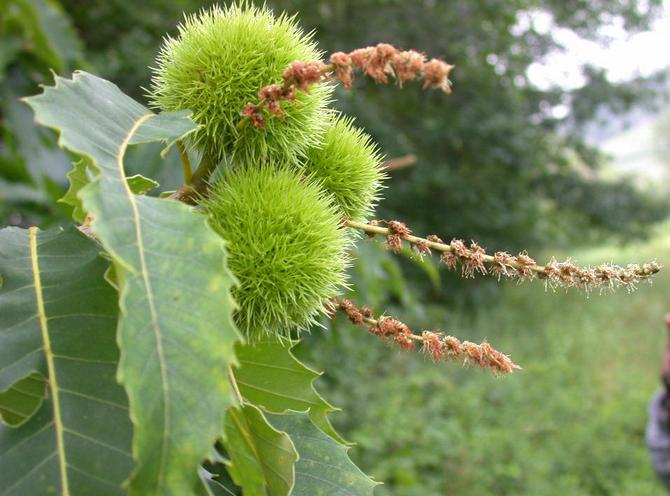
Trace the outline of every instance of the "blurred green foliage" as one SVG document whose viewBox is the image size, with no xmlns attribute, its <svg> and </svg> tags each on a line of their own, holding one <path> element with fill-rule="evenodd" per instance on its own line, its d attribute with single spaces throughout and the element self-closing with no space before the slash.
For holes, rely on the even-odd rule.
<svg viewBox="0 0 670 496">
<path fill-rule="evenodd" d="M 664 494 L 648 462 L 644 438 L 647 402 L 657 387 L 664 333 L 662 320 L 667 308 L 670 277 L 665 271 L 651 285 L 643 284 L 635 294 L 544 293 L 541 282 L 504 286 L 500 300 L 473 311 L 456 308 L 446 314 L 442 306 L 421 304 L 408 296 L 400 304 L 376 307 L 408 322 L 415 330 L 441 328 L 460 338 L 478 342 L 486 338 L 522 366 L 523 370 L 501 378 L 456 363 L 436 365 L 416 353 L 402 353 L 338 316 L 331 330 L 314 335 L 301 345 L 300 356 L 326 372 L 316 386 L 343 411 L 333 416 L 336 427 L 357 446 L 350 452 L 361 468 L 386 484 L 376 490 L 380 496 L 464 495 L 471 496 L 508 495 L 556 496 L 571 495 L 626 495 L 647 496 Z M 608 259 L 622 264 L 637 259 L 669 259 L 670 243 L 666 225 L 650 243 L 637 243 L 623 250 L 617 246 L 570 253 L 585 265 Z M 393 260 L 384 254 L 374 257 L 378 263 L 357 263 L 354 272 L 356 287 L 383 287 L 392 294 L 406 294 L 410 290 L 396 274 L 396 269 L 383 268 Z M 371 292 L 373 305 L 390 296 Z M 375 242 L 365 241 L 362 250 L 376 251 Z"/>
<path fill-rule="evenodd" d="M 670 163 L 670 108 L 665 110 L 660 119 L 655 130 L 656 146 L 655 151 L 660 160 L 664 161 L 666 163 Z"/>
<path fill-rule="evenodd" d="M 52 73 L 67 75 L 77 69 L 96 71 L 100 67 L 105 68 L 102 72 L 113 80 L 119 79 L 127 84 L 130 79 L 128 68 L 143 81 L 148 75 L 148 63 L 153 58 L 166 25 L 174 27 L 176 15 L 189 5 L 175 5 L 174 17 L 157 8 L 152 15 L 143 15 L 144 23 L 131 25 L 133 29 L 127 32 L 129 18 L 122 15 L 126 11 L 136 15 L 139 11 L 128 2 L 117 2 L 116 7 L 124 7 L 124 11 L 102 11 L 86 2 L 79 6 L 66 6 L 55 0 L 4 0 L 0 20 L 0 218 L 3 225 L 38 225 L 42 227 L 68 220 L 72 209 L 59 201 L 67 187 L 66 173 L 71 169 L 71 156 L 56 146 L 56 134 L 34 124 L 32 111 L 20 101 L 21 97 L 39 93 L 39 84 L 52 83 Z M 177 150 L 171 150 L 164 162 L 160 158 L 158 145 L 135 148 L 130 152 L 128 168 L 131 175 L 142 169 L 143 174 L 156 178 L 165 190 L 175 189 L 181 184 Z M 85 46 L 81 38 L 86 32 L 77 30 L 73 24 L 77 13 L 99 15 L 95 25 L 89 25 L 91 31 L 105 36 L 107 50 L 96 51 L 98 45 Z M 128 44 L 137 33 L 142 33 L 145 51 L 133 51 L 123 46 L 122 39 Z M 160 19 L 160 31 L 145 34 L 152 20 Z M 113 54 L 108 61 L 104 53 Z M 144 64 L 141 68 L 132 63 Z"/>
<path fill-rule="evenodd" d="M 68 17 L 57 2 L 46 0 L 7 0 L 3 2 L 0 20 L 0 217 L 4 222 L 18 225 L 33 224 L 47 225 L 56 219 L 67 215 L 68 210 L 60 207 L 55 201 L 62 196 L 66 182 L 65 175 L 70 168 L 70 158 L 57 147 L 53 134 L 34 125 L 31 111 L 18 98 L 36 93 L 40 83 L 51 82 L 50 72 L 67 73 L 82 66 L 82 47 Z"/>
</svg>

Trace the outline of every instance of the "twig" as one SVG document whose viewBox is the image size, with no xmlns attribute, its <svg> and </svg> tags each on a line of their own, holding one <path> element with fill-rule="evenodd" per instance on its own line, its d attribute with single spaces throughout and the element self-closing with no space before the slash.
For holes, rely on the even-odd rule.
<svg viewBox="0 0 670 496">
<path fill-rule="evenodd" d="M 205 195 L 209 186 L 209 180 L 211 175 L 219 163 L 208 155 L 204 155 L 198 167 L 191 177 L 191 182 L 183 185 L 167 198 L 174 199 L 189 204 L 197 204 L 197 199 Z"/>
<path fill-rule="evenodd" d="M 184 176 L 184 184 L 189 185 L 192 183 L 192 168 L 188 154 L 185 145 L 180 139 L 177 143 L 177 148 L 179 152 L 180 157 Z"/>
<path fill-rule="evenodd" d="M 404 168 L 415 165 L 417 161 L 417 157 L 414 155 L 406 155 L 404 156 L 398 157 L 388 160 L 383 164 L 383 168 L 388 171 L 392 170 L 396 170 Z"/>
</svg>

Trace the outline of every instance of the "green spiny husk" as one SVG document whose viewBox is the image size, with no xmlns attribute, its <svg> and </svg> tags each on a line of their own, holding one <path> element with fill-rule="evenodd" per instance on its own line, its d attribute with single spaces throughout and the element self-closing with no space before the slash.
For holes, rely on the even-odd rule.
<svg viewBox="0 0 670 496">
<path fill-rule="evenodd" d="M 240 283 L 232 292 L 239 306 L 236 316 L 236 323 L 252 342 L 268 335 L 289 336 L 291 331 L 304 329 L 316 322 L 317 316 L 325 311 L 324 304 L 346 285 L 347 250 L 352 240 L 339 224 L 341 213 L 319 183 L 311 177 L 302 177 L 292 168 L 280 166 L 260 166 L 227 170 L 211 188 L 209 195 L 202 203 L 209 215 L 211 224 L 227 243 L 230 268 Z"/>
<path fill-rule="evenodd" d="M 353 119 L 334 114 L 323 136 L 323 144 L 308 149 L 305 171 L 321 180 L 326 190 L 333 194 L 345 217 L 352 220 L 363 220 L 371 215 L 379 198 L 382 183 L 386 176 L 383 170 L 383 158 L 369 135 L 353 125 Z"/>
<path fill-rule="evenodd" d="M 324 55 L 318 49 L 311 33 L 305 34 L 298 25 L 296 19 L 283 14 L 276 18 L 267 7 L 255 7 L 246 2 L 239 2 L 223 8 L 215 6 L 185 18 L 176 38 L 167 37 L 161 47 L 153 73 L 150 94 L 152 105 L 165 111 L 192 110 L 194 120 L 202 126 L 191 138 L 196 148 L 217 160 L 227 155 L 238 163 L 258 163 L 269 160 L 278 161 L 295 161 L 309 147 L 317 144 L 325 123 L 325 109 L 330 100 L 333 86 L 325 83 L 314 85 L 309 93 L 298 92 L 296 100 L 283 102 L 282 108 L 286 115 L 284 119 L 268 115 L 265 128 L 260 129 L 242 121 L 241 111 L 248 102 L 258 102 L 258 91 L 268 84 L 281 83 L 283 70 L 294 60 L 319 60 Z"/>
</svg>

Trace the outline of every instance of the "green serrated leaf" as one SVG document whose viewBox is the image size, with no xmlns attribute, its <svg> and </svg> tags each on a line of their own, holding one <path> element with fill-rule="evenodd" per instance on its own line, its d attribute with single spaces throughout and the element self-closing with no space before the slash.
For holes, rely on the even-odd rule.
<svg viewBox="0 0 670 496">
<path fill-rule="evenodd" d="M 63 197 L 58 201 L 73 207 L 72 217 L 76 222 L 83 223 L 86 217 L 86 213 L 83 207 L 82 202 L 78 195 L 81 190 L 91 181 L 87 171 L 92 170 L 94 167 L 89 158 L 83 158 L 73 163 L 73 168 L 66 174 L 70 183 L 69 188 Z M 128 185 L 133 193 L 138 194 L 144 194 L 153 189 L 159 186 L 158 182 L 138 174 L 126 178 Z"/>
<path fill-rule="evenodd" d="M 76 222 L 83 223 L 86 216 L 82 203 L 78 196 L 79 191 L 90 182 L 87 172 L 91 161 L 83 158 L 73 163 L 73 168 L 66 174 L 70 184 L 69 188 L 63 197 L 58 201 L 62 203 L 67 204 L 73 207 L 72 217 Z"/>
<path fill-rule="evenodd" d="M 45 382 L 43 377 L 39 374 L 32 374 L 16 383 L 6 391 L 0 393 L 0 421 L 12 427 L 18 427 L 30 419 L 42 404 L 45 397 Z"/>
<path fill-rule="evenodd" d="M 99 257 L 99 247 L 75 229 L 47 231 L 8 228 L 0 231 L 0 269 L 6 281 L 0 292 L 0 391 L 25 386 L 25 377 L 38 373 L 46 379 L 46 398 L 37 412 L 16 429 L 0 424 L 0 493 L 4 496 L 44 496 L 56 494 L 74 496 L 123 496 L 122 483 L 130 475 L 133 465 L 130 451 L 132 431 L 125 392 L 114 380 L 119 355 L 115 339 L 117 317 L 116 292 L 102 279 L 108 263 Z"/>
<path fill-rule="evenodd" d="M 131 191 L 136 194 L 140 195 L 144 194 L 153 189 L 159 186 L 159 183 L 151 179 L 145 177 L 139 174 L 137 174 L 126 178 L 127 183 Z"/>
<path fill-rule="evenodd" d="M 229 407 L 225 419 L 225 447 L 232 461 L 227 470 L 235 483 L 242 488 L 245 496 L 289 496 L 294 483 L 294 467 L 298 457 L 292 442 L 287 435 L 276 430 L 269 424 L 260 410 L 251 404 L 240 407 Z"/>
<path fill-rule="evenodd" d="M 78 193 L 85 208 L 93 218 L 90 228 L 113 258 L 120 292 L 120 314 L 118 337 L 121 349 L 118 377 L 128 392 L 131 417 L 136 427 L 132 447 L 138 465 L 129 482 L 129 496 L 160 495 L 188 496 L 198 493 L 198 467 L 222 432 L 224 411 L 234 401 L 227 378 L 227 369 L 234 361 L 233 346 L 240 338 L 232 319 L 234 304 L 229 291 L 235 279 L 226 268 L 223 242 L 195 209 L 181 203 L 133 194 L 126 179 L 123 161 L 127 147 L 132 144 L 159 141 L 172 143 L 196 129 L 188 111 L 157 115 L 125 95 L 113 84 L 84 72 L 76 72 L 71 81 L 57 76 L 55 86 L 46 88 L 42 95 L 26 99 L 35 111 L 37 121 L 60 131 L 59 144 L 75 153 L 90 157 L 98 175 Z"/>
<path fill-rule="evenodd" d="M 283 413 L 289 410 L 300 411 L 309 410 L 309 415 L 314 424 L 340 443 L 346 444 L 332 426 L 326 414 L 338 410 L 324 400 L 313 386 L 313 382 L 320 374 L 310 369 L 296 359 L 288 346 L 278 342 L 268 341 L 254 344 L 238 344 L 235 349 L 240 367 L 233 371 L 241 394 L 249 402 L 273 413 Z"/>
<path fill-rule="evenodd" d="M 331 496 L 337 494 L 344 494 L 350 496 L 372 496 L 374 488 L 378 484 L 361 471 L 349 458 L 347 454 L 348 448 L 335 441 L 314 425 L 306 414 L 302 413 L 291 412 L 283 415 L 268 415 L 268 421 L 276 428 L 287 433 L 293 442 L 298 452 L 299 459 L 296 465 L 296 482 L 291 496 Z"/>
</svg>

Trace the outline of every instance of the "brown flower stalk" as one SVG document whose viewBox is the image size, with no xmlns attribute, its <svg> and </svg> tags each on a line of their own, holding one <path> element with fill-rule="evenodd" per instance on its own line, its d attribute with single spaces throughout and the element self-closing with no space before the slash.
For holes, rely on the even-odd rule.
<svg viewBox="0 0 670 496">
<path fill-rule="evenodd" d="M 389 44 L 381 43 L 375 46 L 358 49 L 348 53 L 336 52 L 331 55 L 327 64 L 320 61 L 309 62 L 303 61 L 295 61 L 286 68 L 282 76 L 283 84 L 270 84 L 258 92 L 259 103 L 248 103 L 241 112 L 244 117 L 250 119 L 254 127 L 265 128 L 264 110 L 281 118 L 285 116 L 280 104 L 284 100 L 295 101 L 297 90 L 309 92 L 310 86 L 323 80 L 339 80 L 347 90 L 352 86 L 355 71 L 359 70 L 379 83 L 389 83 L 389 76 L 395 79 L 400 87 L 407 81 L 423 79 L 422 89 L 432 88 L 441 90 L 448 94 L 451 94 L 451 84 L 448 77 L 454 66 L 438 59 L 427 60 L 425 54 L 412 50 L 400 50 Z"/>
<path fill-rule="evenodd" d="M 395 252 L 401 251 L 405 241 L 420 255 L 430 254 L 432 249 L 441 252 L 441 260 L 451 271 L 460 266 L 463 277 L 474 277 L 475 273 L 491 274 L 499 278 L 504 277 L 521 281 L 537 278 L 542 279 L 549 288 L 563 287 L 567 288 L 574 287 L 582 289 L 588 292 L 596 288 L 612 289 L 623 286 L 630 290 L 634 290 L 638 282 L 649 279 L 661 269 L 660 265 L 654 262 L 642 264 L 631 264 L 625 267 L 611 264 L 603 264 L 593 267 L 584 268 L 574 265 L 569 259 L 564 262 L 559 262 L 553 259 L 544 266 L 538 265 L 525 251 L 516 256 L 503 252 L 496 252 L 492 255 L 487 254 L 483 248 L 473 241 L 468 245 L 461 240 L 454 239 L 449 243 L 444 243 L 439 237 L 432 235 L 425 238 L 414 236 L 406 225 L 397 221 L 386 221 L 387 228 L 379 226 L 380 221 L 373 221 L 367 224 L 362 222 L 346 221 L 348 227 L 363 231 L 370 237 L 377 235 L 385 235 L 388 248 Z"/>
<path fill-rule="evenodd" d="M 517 365 L 506 355 L 496 350 L 486 341 L 478 344 L 467 341 L 462 342 L 458 339 L 440 332 L 426 331 L 416 334 L 404 323 L 391 317 L 382 316 L 375 320 L 372 310 L 366 307 L 358 307 L 348 299 L 335 299 L 333 302 L 334 308 L 346 314 L 351 322 L 359 326 L 367 326 L 370 333 L 396 345 L 406 351 L 414 350 L 418 343 L 421 347 L 423 352 L 435 362 L 452 360 L 467 363 L 474 363 L 485 369 L 489 369 L 495 374 L 505 374 L 521 368 Z"/>
</svg>

